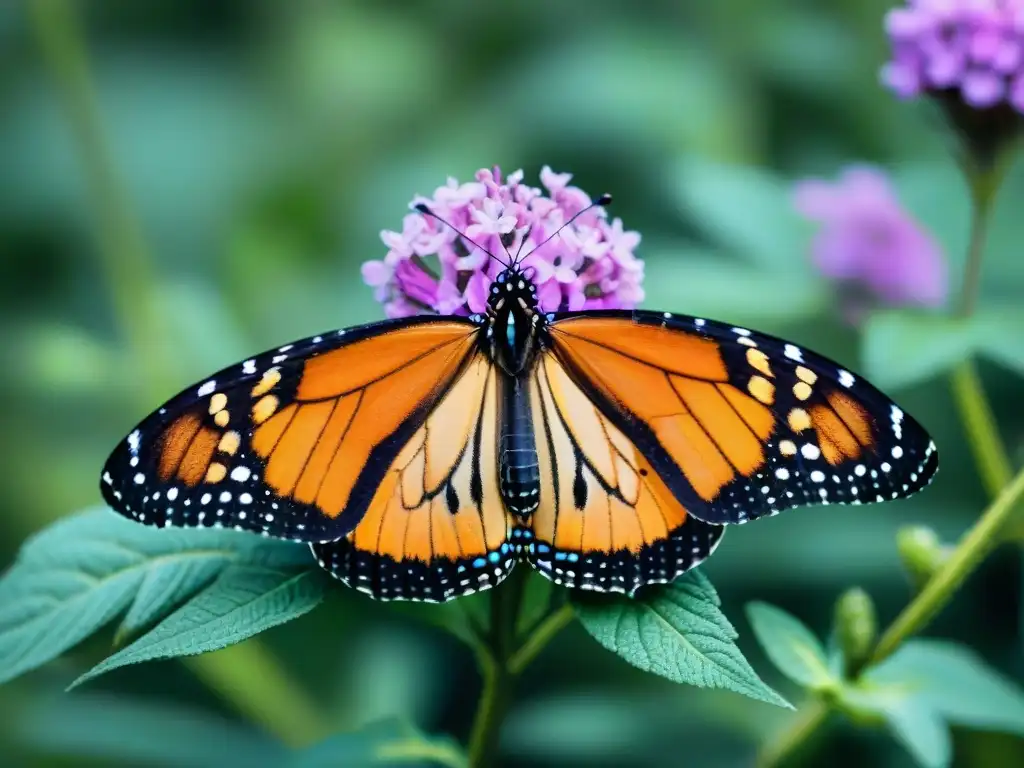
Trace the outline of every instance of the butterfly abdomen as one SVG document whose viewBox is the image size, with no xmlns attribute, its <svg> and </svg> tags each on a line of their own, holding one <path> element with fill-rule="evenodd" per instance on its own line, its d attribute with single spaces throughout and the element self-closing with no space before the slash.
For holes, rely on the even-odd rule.
<svg viewBox="0 0 1024 768">
<path fill-rule="evenodd" d="M 507 378 L 503 384 L 501 430 L 498 459 L 499 463 L 499 484 L 504 503 L 512 513 L 522 517 L 530 516 L 539 507 L 540 477 L 528 391 L 526 385 L 517 378 Z"/>
</svg>

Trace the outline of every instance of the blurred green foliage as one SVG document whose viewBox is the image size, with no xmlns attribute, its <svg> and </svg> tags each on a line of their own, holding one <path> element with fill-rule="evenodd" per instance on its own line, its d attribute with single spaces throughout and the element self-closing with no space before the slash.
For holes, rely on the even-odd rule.
<svg viewBox="0 0 1024 768">
<path fill-rule="evenodd" d="M 1003 437 L 1018 461 L 1024 460 L 1021 364 L 1024 174 L 1018 165 L 998 203 L 986 258 L 979 318 L 969 327 L 923 331 L 889 314 L 873 319 L 865 336 L 844 325 L 806 259 L 806 233 L 786 204 L 787 183 L 805 174 L 832 175 L 848 161 L 870 161 L 892 168 L 906 203 L 945 245 L 956 285 L 967 239 L 968 201 L 934 112 L 896 103 L 876 82 L 886 49 L 880 22 L 888 0 L 734 0 L 596 4 L 405 2 L 94 0 L 82 10 L 101 119 L 131 214 L 139 218 L 138 265 L 118 257 L 101 236 L 103 212 L 25 3 L 0 4 L 0 324 L 3 336 L 0 556 L 5 563 L 28 534 L 97 500 L 99 467 L 114 443 L 159 400 L 213 370 L 273 344 L 380 317 L 358 265 L 383 253 L 378 230 L 397 227 L 412 195 L 495 163 L 534 176 L 542 163 L 573 172 L 583 189 L 613 192 L 616 216 L 643 233 L 649 307 L 714 317 L 786 336 L 873 375 L 933 432 L 944 462 L 936 486 L 912 500 L 882 507 L 833 507 L 798 511 L 733 531 L 707 567 L 753 666 L 786 696 L 794 690 L 758 650 L 740 606 L 756 598 L 786 608 L 822 637 L 838 593 L 855 582 L 872 594 L 884 624 L 911 595 L 894 539 L 901 525 L 922 522 L 952 540 L 976 518 L 986 501 L 943 373 L 966 348 L 981 349 L 981 371 Z M 727 694 L 674 685 L 613 659 L 574 624 L 543 654 L 522 681 L 503 741 L 509 765 L 722 766 L 744 764 L 786 717 L 785 711 Z M 175 661 L 117 671 L 63 698 L 56 692 L 108 653 L 110 636 L 99 636 L 59 662 L 0 690 L 0 701 L 24 715 L 0 737 L 22 764 L 113 765 L 116 756 L 104 747 L 129 735 L 139 751 L 118 751 L 122 764 L 211 765 L 217 755 L 277 754 Z M 340 589 L 323 608 L 266 635 L 268 643 L 340 732 L 391 717 L 409 717 L 427 733 L 466 733 L 479 684 L 467 652 L 455 641 L 395 609 Z M 993 666 L 1018 679 L 1022 673 L 1019 552 L 1002 550 L 984 565 L 930 631 L 967 642 Z M 831 765 L 906 765 L 898 745 L 839 728 L 818 747 L 814 760 Z M 1024 763 L 1024 742 L 953 729 L 952 749 L 958 766 Z"/>
</svg>

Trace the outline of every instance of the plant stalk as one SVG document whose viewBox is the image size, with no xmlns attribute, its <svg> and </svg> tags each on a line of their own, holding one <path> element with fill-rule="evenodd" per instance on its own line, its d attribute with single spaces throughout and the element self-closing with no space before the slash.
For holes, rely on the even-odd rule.
<svg viewBox="0 0 1024 768">
<path fill-rule="evenodd" d="M 781 764 L 802 749 L 805 745 L 826 721 L 829 715 L 829 706 L 820 699 L 814 699 L 801 708 L 789 726 L 758 755 L 757 765 L 761 768 L 771 768 Z"/>
<path fill-rule="evenodd" d="M 59 89 L 95 207 L 98 256 L 110 287 L 116 318 L 137 362 L 147 396 L 158 398 L 165 394 L 166 383 L 174 381 L 171 362 L 163 353 L 164 326 L 154 309 L 153 269 L 143 233 L 123 187 L 103 129 L 86 44 L 74 2 L 67 0 L 30 0 L 30 17 L 43 57 Z M 192 657 L 184 661 L 209 689 L 289 744 L 303 744 L 325 734 L 317 709 L 259 640 L 252 639 L 213 654 Z"/>
<path fill-rule="evenodd" d="M 973 452 L 979 473 L 993 501 L 915 598 L 904 609 L 882 635 L 865 667 L 879 663 L 897 650 L 904 640 L 923 628 L 949 601 L 960 585 L 999 542 L 1024 492 L 1024 468 L 1014 479 L 1008 456 L 999 436 L 994 417 L 973 362 L 969 359 L 961 362 L 953 372 L 952 385 L 959 412 Z M 983 169 L 969 164 L 964 167 L 972 202 L 971 227 L 963 285 L 956 314 L 967 322 L 975 311 L 980 288 L 981 270 L 990 212 L 1010 160 L 1008 151 L 991 168 Z M 824 702 L 817 700 L 800 713 L 775 744 L 763 753 L 760 762 L 761 768 L 773 768 L 792 754 L 814 734 L 827 717 L 828 709 Z"/>
<path fill-rule="evenodd" d="M 516 676 L 509 668 L 509 660 L 514 652 L 515 629 L 524 590 L 526 574 L 522 568 L 514 568 L 503 583 L 490 590 L 490 623 L 486 653 L 479 654 L 483 685 L 469 743 L 469 765 L 473 768 L 493 766 L 499 745 L 500 727 L 510 703 Z"/>
<path fill-rule="evenodd" d="M 883 634 L 871 657 L 871 663 L 876 664 L 891 655 L 906 638 L 923 628 L 949 600 L 964 580 L 999 542 L 1001 533 L 1024 495 L 1024 468 L 999 495 L 962 539 L 947 559 L 912 602 L 907 606 Z"/>
</svg>

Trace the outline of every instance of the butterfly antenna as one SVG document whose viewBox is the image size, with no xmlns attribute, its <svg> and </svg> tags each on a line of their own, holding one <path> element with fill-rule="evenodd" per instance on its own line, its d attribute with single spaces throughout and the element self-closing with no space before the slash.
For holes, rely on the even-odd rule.
<svg viewBox="0 0 1024 768">
<path fill-rule="evenodd" d="M 524 260 L 549 242 L 558 235 L 564 229 L 572 224 L 575 220 L 595 207 L 605 207 L 612 203 L 612 195 L 605 193 L 589 205 L 579 211 L 563 224 L 555 231 L 523 257 Z M 518 263 L 518 257 L 513 263 Z M 521 251 L 522 243 L 519 247 Z M 524 236 L 524 243 L 526 238 Z"/>
<path fill-rule="evenodd" d="M 496 260 L 506 268 L 510 268 L 510 263 L 502 260 L 468 236 L 445 219 L 436 214 L 425 203 L 418 203 L 413 206 L 413 209 L 422 214 L 433 218 L 447 226 L 463 238 L 471 243 L 486 254 L 491 258 Z"/>
<path fill-rule="evenodd" d="M 512 260 L 513 265 L 519 263 L 519 257 L 526 242 L 529 238 L 531 234 L 533 227 L 531 223 L 527 228 L 520 243 L 516 253 Z"/>
</svg>

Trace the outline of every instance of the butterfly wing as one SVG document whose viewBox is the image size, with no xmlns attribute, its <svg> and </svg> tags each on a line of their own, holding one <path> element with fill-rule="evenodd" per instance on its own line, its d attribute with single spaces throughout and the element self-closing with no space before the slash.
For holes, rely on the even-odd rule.
<svg viewBox="0 0 1024 768">
<path fill-rule="evenodd" d="M 539 505 L 531 519 L 533 540 L 525 548 L 527 558 L 538 571 L 557 583 L 578 588 L 632 594 L 643 585 L 670 582 L 708 557 L 721 539 L 725 528 L 707 523 L 689 514 L 645 457 L 609 417 L 602 413 L 554 355 L 543 353 L 531 376 L 530 397 L 541 482 Z"/>
<path fill-rule="evenodd" d="M 322 567 L 348 585 L 379 599 L 403 599 L 441 602 L 494 586 L 507 576 L 515 562 L 509 540 L 513 522 L 502 504 L 498 479 L 497 438 L 498 414 L 498 371 L 479 352 L 390 464 L 359 525 L 342 540 L 311 545 Z"/>
<path fill-rule="evenodd" d="M 422 317 L 388 321 L 334 332 L 284 346 L 225 369 L 179 394 L 144 421 L 113 451 L 102 472 L 101 489 L 106 502 L 121 514 L 149 525 L 229 527 L 303 541 L 326 541 L 346 535 L 364 515 L 386 471 L 464 369 L 476 347 L 476 326 L 466 319 Z"/>
<path fill-rule="evenodd" d="M 740 523 L 801 505 L 884 501 L 911 495 L 928 484 L 938 468 L 937 451 L 926 430 L 877 389 L 830 360 L 781 339 L 697 318 L 641 311 L 602 311 L 558 314 L 549 321 L 553 352 L 574 382 L 590 397 L 604 416 L 632 441 L 674 496 L 695 517 L 712 524 Z"/>
</svg>

